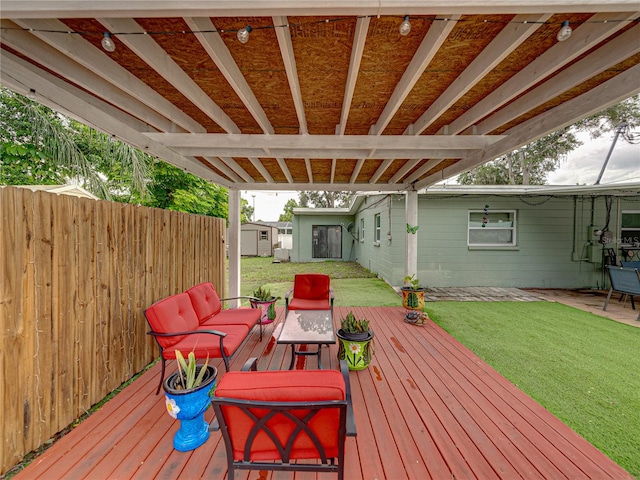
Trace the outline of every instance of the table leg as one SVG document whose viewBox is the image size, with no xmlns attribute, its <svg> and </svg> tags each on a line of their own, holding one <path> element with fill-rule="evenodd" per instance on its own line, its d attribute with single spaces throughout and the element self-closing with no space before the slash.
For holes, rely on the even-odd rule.
<svg viewBox="0 0 640 480">
<path fill-rule="evenodd" d="M 322 364 L 321 358 L 321 354 L 322 344 L 318 344 L 317 359 L 318 365 L 318 369 L 321 370 L 323 369 Z"/>
<path fill-rule="evenodd" d="M 291 370 L 294 368 L 295 362 L 296 353 L 295 348 L 295 344 L 291 344 L 291 360 L 289 370 Z"/>
</svg>

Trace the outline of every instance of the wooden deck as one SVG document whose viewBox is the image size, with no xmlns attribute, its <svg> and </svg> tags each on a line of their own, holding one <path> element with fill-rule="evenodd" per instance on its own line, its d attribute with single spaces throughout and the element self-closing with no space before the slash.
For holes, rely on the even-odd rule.
<svg viewBox="0 0 640 480">
<path fill-rule="evenodd" d="M 403 309 L 394 307 L 380 308 L 353 308 L 355 315 L 369 318 L 376 335 L 375 355 L 371 366 L 362 372 L 350 372 L 358 437 L 347 439 L 345 479 L 518 479 L 586 479 L 632 479 L 630 475 L 575 433 L 432 322 L 422 328 L 403 322 Z M 226 472 L 225 449 L 219 432 L 214 432 L 206 444 L 192 452 L 183 453 L 172 450 L 172 438 L 178 424 L 165 412 L 164 395 L 154 395 L 160 368 L 156 365 L 85 421 L 57 442 L 16 477 L 33 479 L 224 479 Z M 260 356 L 259 369 L 280 369 L 289 366 L 290 347 L 276 344 L 271 332 L 284 314 L 280 307 L 277 321 L 268 327 L 264 340 L 259 343 L 256 331 L 231 364 L 236 371 L 249 356 Z M 255 472 L 239 472 L 239 478 L 260 479 L 291 479 L 336 478 L 332 475 Z M 329 353 L 323 352 L 324 365 L 336 368 L 337 347 L 332 346 Z M 300 357 L 296 368 L 315 368 L 315 358 Z M 349 309 L 336 307 L 335 318 L 343 317 Z"/>
</svg>

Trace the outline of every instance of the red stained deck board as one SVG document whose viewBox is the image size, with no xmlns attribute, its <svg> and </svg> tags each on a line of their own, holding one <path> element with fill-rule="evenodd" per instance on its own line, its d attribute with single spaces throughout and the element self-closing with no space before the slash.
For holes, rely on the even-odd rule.
<svg viewBox="0 0 640 480">
<path fill-rule="evenodd" d="M 358 437 L 346 439 L 345 479 L 460 478 L 609 478 L 632 479 L 627 473 L 432 322 L 421 328 L 404 323 L 402 308 L 335 307 L 334 325 L 350 311 L 371 320 L 375 333 L 376 353 L 368 370 L 350 373 Z M 212 432 L 208 442 L 193 452 L 177 452 L 172 449 L 173 436 L 179 425 L 165 413 L 164 395 L 155 396 L 160 366 L 155 365 L 21 472 L 16 478 L 140 479 L 225 478 L 227 470 L 225 449 L 219 432 Z M 239 370 L 249 357 L 259 357 L 258 369 L 287 369 L 292 351 L 288 345 L 276 345 L 273 333 L 284 314 L 284 308 L 279 306 L 276 322 L 266 326 L 261 343 L 258 328 L 231 361 L 231 370 Z M 328 480 L 336 477 L 330 474 L 253 471 L 237 471 L 238 479 L 291 480 Z M 337 345 L 321 348 L 324 368 L 337 368 Z M 316 368 L 316 357 L 301 357 L 306 368 Z M 221 361 L 215 361 L 221 376 L 225 370 Z M 210 420 L 214 414 L 210 409 L 205 417 Z M 167 372 L 174 371 L 174 365 L 168 364 Z"/>
</svg>

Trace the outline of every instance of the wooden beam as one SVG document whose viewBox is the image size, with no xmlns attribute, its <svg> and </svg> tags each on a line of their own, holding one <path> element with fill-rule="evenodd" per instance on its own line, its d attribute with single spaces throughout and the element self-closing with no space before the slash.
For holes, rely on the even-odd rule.
<svg viewBox="0 0 640 480">
<path fill-rule="evenodd" d="M 538 82 L 566 65 L 604 40 L 612 34 L 625 27 L 636 14 L 604 14 L 596 15 L 590 20 L 608 23 L 591 23 L 582 25 L 573 32 L 570 41 L 558 42 L 546 52 L 537 58 L 499 87 L 480 101 L 449 125 L 449 134 L 457 134 L 486 117 L 488 113 L 496 111 L 502 106 L 527 90 Z"/>
<path fill-rule="evenodd" d="M 413 183 L 420 179 L 420 177 L 426 174 L 432 169 L 444 160 L 438 159 L 432 159 L 427 161 L 409 176 L 405 180 L 404 178 L 405 183 Z"/>
<path fill-rule="evenodd" d="M 373 184 L 377 182 L 394 161 L 394 159 L 385 159 L 376 171 L 369 181 L 369 183 Z"/>
<path fill-rule="evenodd" d="M 249 156 L 249 160 L 265 179 L 267 182 L 272 183 L 274 182 L 274 179 L 266 169 L 262 163 L 258 158 L 250 157 Z"/>
<path fill-rule="evenodd" d="M 454 81 L 429 107 L 414 124 L 414 135 L 419 135 L 433 123 L 459 99 L 479 82 L 497 65 L 536 31 L 551 15 L 546 13 L 533 15 L 519 15 L 513 18 L 513 22 L 519 22 L 507 24 L 494 39 L 469 65 Z"/>
<path fill-rule="evenodd" d="M 264 133 L 271 134 L 275 133 L 272 125 L 263 109 L 237 65 L 230 52 L 211 20 L 208 18 L 183 18 L 192 31 L 208 33 L 196 33 L 194 34 L 233 89 L 261 128 Z"/>
<path fill-rule="evenodd" d="M 522 123 L 508 131 L 508 135 L 501 141 L 481 151 L 476 152 L 437 173 L 422 180 L 416 184 L 416 188 L 424 188 L 439 182 L 445 179 L 472 169 L 557 130 L 573 124 L 580 120 L 618 103 L 640 92 L 640 65 L 636 65 L 589 91 L 537 116 Z"/>
<path fill-rule="evenodd" d="M 161 76 L 171 84 L 204 113 L 228 133 L 240 133 L 240 129 L 233 121 L 196 83 L 188 74 L 181 69 L 165 50 L 160 47 L 150 35 L 144 35 L 144 29 L 132 19 L 116 19 L 102 18 L 97 20 L 111 32 L 127 32 L 138 33 L 134 35 L 119 35 L 118 39 L 150 66 Z"/>
<path fill-rule="evenodd" d="M 636 25 L 618 36 L 598 49 L 594 55 L 590 55 L 568 66 L 547 81 L 517 99 L 477 125 L 478 133 L 488 133 L 528 112 L 560 95 L 564 92 L 584 82 L 634 55 L 640 51 L 640 25 Z"/>
<path fill-rule="evenodd" d="M 33 29 L 32 34 L 50 46 L 49 50 L 34 41 L 30 41 L 25 37 L 26 33 L 3 31 L 2 38 L 17 44 L 18 51 L 30 52 L 28 57 L 54 71 L 70 81 L 82 86 L 88 90 L 117 104 L 119 92 L 123 92 L 165 117 L 188 132 L 199 133 L 206 132 L 202 126 L 140 80 L 128 71 L 109 58 L 107 54 L 94 46 L 77 35 L 62 35 L 58 33 L 51 33 L 44 30 L 63 30 L 69 28 L 64 24 L 56 20 L 32 20 L 26 21 L 17 19 L 16 24 L 23 28 Z M 135 101 L 129 105 L 120 107 L 125 111 L 132 111 L 142 114 L 148 110 L 140 108 Z M 170 128 L 161 130 L 172 131 Z"/>
<path fill-rule="evenodd" d="M 313 173 L 311 165 L 311 162 L 309 158 L 305 158 L 305 165 L 307 173 L 308 179 L 308 181 L 311 185 L 314 181 L 313 178 Z"/>
<path fill-rule="evenodd" d="M 370 17 L 359 17 L 357 20 L 347 77 L 343 99 L 340 121 L 336 134 L 343 135 L 345 131 L 351 104 L 359 71 L 370 22 Z"/>
<path fill-rule="evenodd" d="M 295 57 L 293 51 L 290 29 L 277 26 L 288 25 L 288 19 L 284 16 L 274 16 L 272 20 L 274 25 L 277 38 L 285 68 L 293 101 L 295 108 L 299 124 L 299 133 L 304 134 L 308 133 L 307 123 L 302 96 L 300 88 Z"/>
<path fill-rule="evenodd" d="M 355 151 L 386 150 L 459 150 L 483 148 L 502 139 L 502 136 L 472 135 L 447 136 L 443 135 L 421 136 L 333 135 L 273 135 L 251 134 L 240 135 L 226 134 L 191 134 L 169 133 L 149 133 L 150 138 L 168 146 L 179 148 L 193 147 L 198 148 L 258 149 L 262 151 L 268 149 L 272 157 L 275 149 L 294 149 L 324 151 L 340 149 Z"/>
<path fill-rule="evenodd" d="M 229 186 L 229 182 L 206 167 L 196 160 L 187 156 L 183 156 L 172 150 L 148 138 L 142 133 L 136 131 L 128 125 L 109 115 L 102 109 L 92 104 L 81 101 L 75 87 L 69 86 L 65 89 L 61 89 L 55 83 L 47 81 L 45 72 L 4 50 L 0 49 L 0 58 L 3 67 L 0 71 L 0 81 L 4 84 L 31 85 L 26 88 L 34 88 L 40 95 L 39 101 L 44 104 L 81 122 L 86 122 L 86 118 L 94 120 L 89 123 L 108 135 L 112 135 L 138 148 L 144 152 L 158 157 L 176 166 L 196 175 L 224 186 Z"/>
<path fill-rule="evenodd" d="M 0 53 L 0 59 L 10 58 L 35 76 L 41 76 L 53 86 L 66 92 L 71 95 L 77 95 L 79 100 L 100 110 L 127 126 L 139 132 L 146 132 L 153 131 L 148 124 L 130 115 L 121 109 L 109 104 L 90 94 L 70 85 L 59 77 L 39 69 L 38 67 L 6 51 L 2 50 Z M 21 76 L 15 76 L 6 71 L 7 75 L 3 77 L 5 81 L 3 85 L 25 96 L 29 95 L 29 90 L 33 87 L 38 98 L 38 102 L 55 110 L 58 110 L 55 98 L 48 98 L 45 92 L 36 89 L 32 79 Z M 95 121 L 78 118 L 76 114 L 74 118 L 88 126 L 101 131 L 100 125 L 97 125 Z"/>
<path fill-rule="evenodd" d="M 284 159 L 282 158 L 276 158 L 278 164 L 283 172 L 289 183 L 293 183 L 293 178 L 289 169 Z"/>
<path fill-rule="evenodd" d="M 236 0 L 219 0 L 215 2 L 200 0 L 142 2 L 127 0 L 104 0 L 100 2 L 88 2 L 84 0 L 31 1 L 17 0 L 2 0 L 2 14 L 4 18 L 72 18 L 111 17 L 166 18 L 186 16 L 206 17 L 225 16 L 269 16 L 280 15 L 303 16 L 352 15 L 436 15 L 445 13 L 467 15 L 505 13 L 551 13 L 632 11 L 637 0 L 529 0 L 525 2 L 513 0 L 487 0 L 482 2 L 470 0 L 432 0 L 428 2 L 400 0 L 334 0 L 319 2 L 315 0 L 247 0 L 240 2 Z"/>
<path fill-rule="evenodd" d="M 229 157 L 217 157 L 223 162 L 238 176 L 245 182 L 252 182 L 256 180 L 248 174 L 233 158 Z"/>
<path fill-rule="evenodd" d="M 433 22 L 430 27 L 422 42 L 400 80 L 375 125 L 375 129 L 376 135 L 381 135 L 383 131 L 389 123 L 426 68 L 442 45 L 455 26 L 460 15 L 454 15 L 449 17 L 445 17 L 446 21 Z"/>
<path fill-rule="evenodd" d="M 365 161 L 365 159 L 358 159 L 358 160 L 350 178 L 349 182 L 350 184 L 354 184 L 355 183 Z"/>
</svg>

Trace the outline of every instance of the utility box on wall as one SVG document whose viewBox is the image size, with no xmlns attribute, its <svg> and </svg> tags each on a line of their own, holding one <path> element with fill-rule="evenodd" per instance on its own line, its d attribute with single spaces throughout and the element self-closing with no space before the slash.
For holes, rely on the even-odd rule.
<svg viewBox="0 0 640 480">
<path fill-rule="evenodd" d="M 602 264 L 602 248 L 603 248 L 601 244 L 595 244 L 587 246 L 587 257 L 589 262 L 596 264 Z"/>
</svg>

